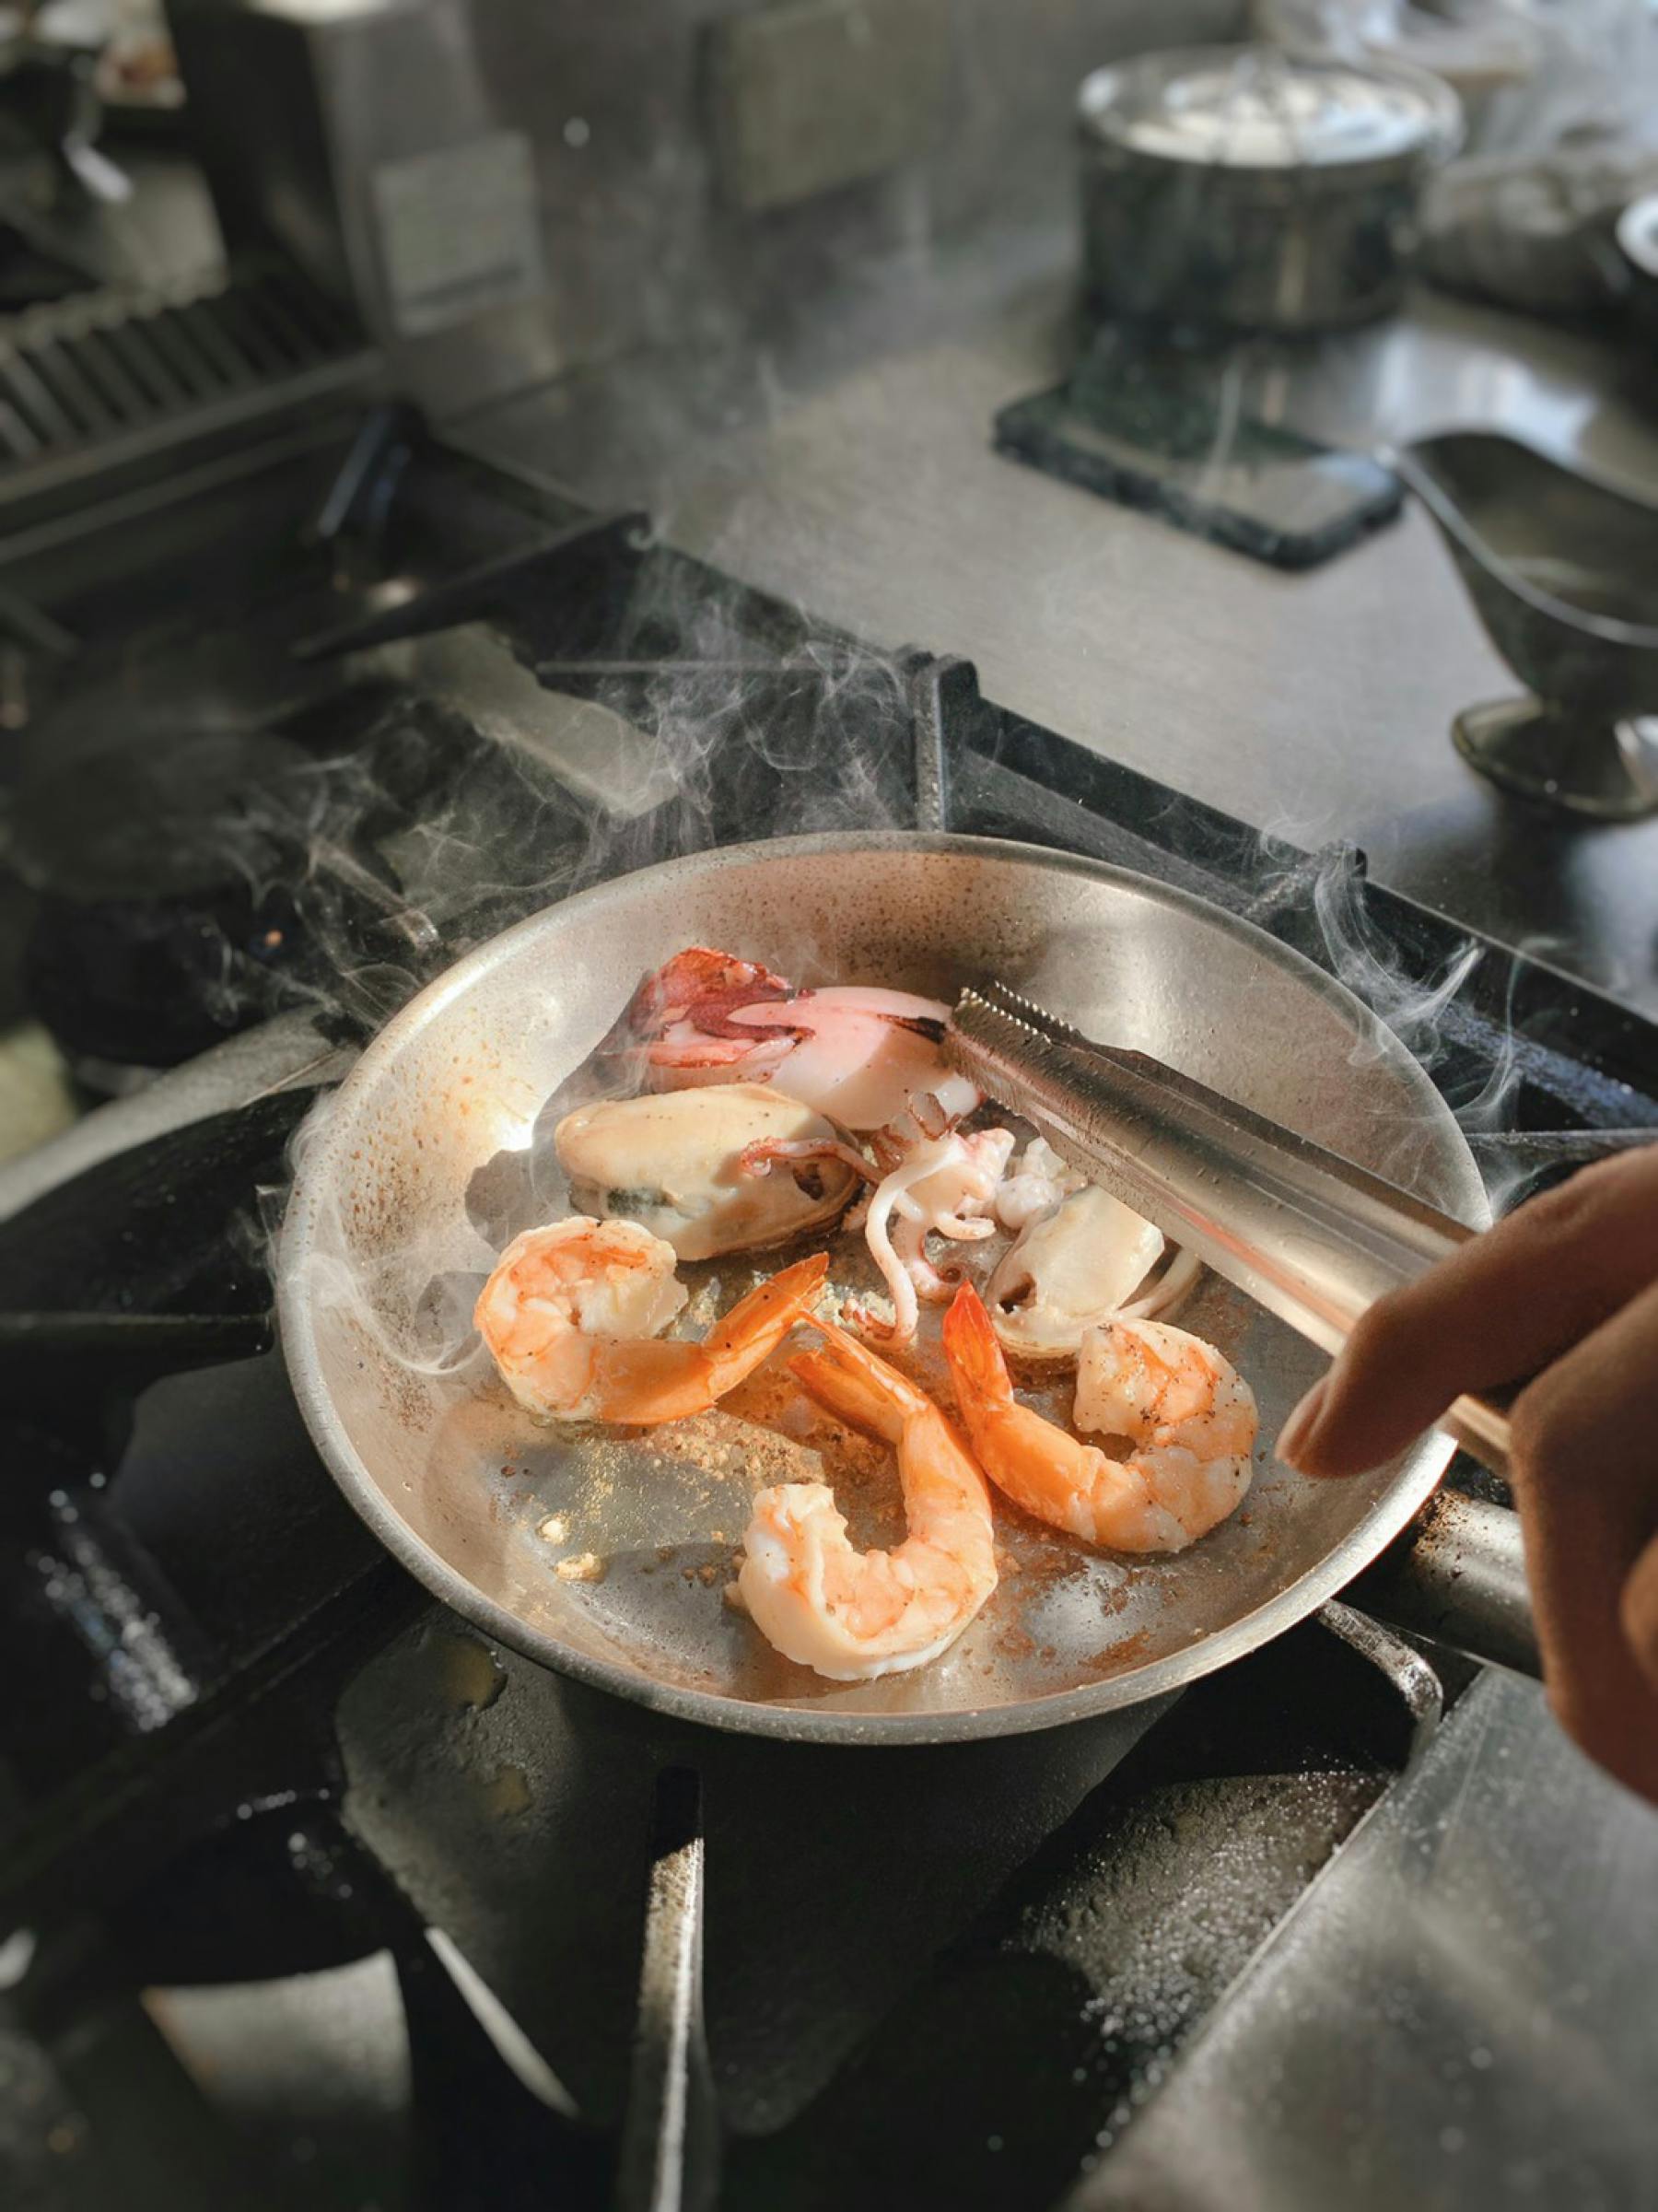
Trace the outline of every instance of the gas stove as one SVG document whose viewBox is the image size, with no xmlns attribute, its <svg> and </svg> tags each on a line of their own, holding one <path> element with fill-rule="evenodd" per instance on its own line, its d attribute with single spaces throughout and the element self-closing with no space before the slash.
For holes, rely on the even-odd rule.
<svg viewBox="0 0 1658 2212">
<path fill-rule="evenodd" d="M 1057 846 L 1152 874 L 1250 918 L 1342 975 L 1426 1058 L 1507 1202 L 1605 1144 L 1658 1131 L 1658 1033 L 1611 1001 L 1367 883 L 1360 853 L 1302 854 L 986 701 L 965 659 L 876 650 L 673 551 L 635 513 L 599 514 L 384 411 L 320 420 L 15 545 L 7 629 L 18 988 L 102 1108 L 0 1176 L 0 1407 L 7 1464 L 0 1640 L 17 1699 L 0 1738 L 0 2165 L 20 2203 L 239 2206 L 990 2206 L 1231 2202 L 1238 2171 L 1204 2134 L 1218 2112 L 1263 2172 L 1262 2127 L 1285 2156 L 1280 2204 L 1329 2201 L 1317 2151 L 1355 2091 L 1325 2052 L 1329 2103 L 1309 2108 L 1281 2074 L 1298 1966 L 1337 1973 L 1367 1870 L 1388 1867 L 1396 1946 L 1369 1958 L 1419 2050 L 1455 2057 L 1438 2151 L 1410 2179 L 1426 2201 L 1489 2202 L 1523 2156 L 1540 2200 L 1622 2201 L 1654 2149 L 1640 2078 L 1654 2054 L 1621 1965 L 1586 1944 L 1517 2051 L 1463 2030 L 1574 1947 L 1568 1917 L 1535 1925 L 1547 1857 L 1593 1781 L 1519 1685 L 1407 1644 L 1346 1604 L 1166 1704 L 1003 1742 L 860 1754 L 701 1733 L 617 1703 L 496 1648 L 411 1584 L 349 1512 L 308 1444 L 272 1337 L 263 1257 L 296 1127 L 381 1019 L 471 943 L 588 882 L 702 846 L 810 828 L 945 828 Z M 1411 1940 L 1413 1840 L 1454 1815 L 1485 1923 L 1478 1959 Z M 1606 1785 L 1598 1879 L 1604 1907 L 1650 1897 L 1658 1845 Z M 1597 2069 L 1596 2144 L 1542 2127 L 1563 2039 Z M 1492 1872 L 1480 1817 L 1516 1814 L 1488 1782 L 1500 1752 L 1530 1774 L 1525 1844 Z M 1384 2031 L 1347 1990 L 1355 2049 Z M 1250 2058 L 1281 2072 L 1254 2095 Z"/>
</svg>

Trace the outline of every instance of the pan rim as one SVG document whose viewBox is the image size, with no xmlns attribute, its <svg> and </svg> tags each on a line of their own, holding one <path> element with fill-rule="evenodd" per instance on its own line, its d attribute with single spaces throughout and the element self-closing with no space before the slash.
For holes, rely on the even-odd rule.
<svg viewBox="0 0 1658 2212">
<path fill-rule="evenodd" d="M 314 1446 L 347 1501 L 388 1551 L 434 1597 L 499 1643 L 558 1672 L 665 1715 L 736 1734 L 842 1746 L 916 1747 L 1036 1733 L 1154 1700 L 1219 1670 L 1318 1611 L 1403 1531 L 1436 1490 L 1456 1447 L 1451 1437 L 1431 1430 L 1413 1448 L 1386 1491 L 1327 1555 L 1251 1612 L 1141 1668 L 1045 1696 L 935 1713 L 866 1715 L 780 1701 L 759 1703 L 662 1682 L 645 1672 L 581 1652 L 524 1621 L 459 1573 L 402 1518 L 344 1429 L 322 1375 L 309 1302 L 299 1283 L 310 1244 L 323 1148 L 299 1159 L 277 1244 L 276 1286 L 278 1334 L 291 1386 Z M 1383 1049 L 1454 1145 L 1466 1185 L 1454 1210 L 1485 1226 L 1490 1214 L 1472 1152 L 1428 1073 L 1379 1016 L 1340 981 L 1267 932 L 1194 894 L 1112 863 L 1022 840 L 949 833 L 885 831 L 814 833 L 720 847 L 616 876 L 532 914 L 468 952 L 391 1017 L 330 1095 L 337 1101 L 370 1085 L 402 1044 L 546 924 L 548 914 L 597 913 L 648 872 L 670 893 L 676 880 L 745 862 L 890 851 L 1010 861 L 1121 885 L 1251 942 L 1258 952 L 1387 1040 Z"/>
</svg>

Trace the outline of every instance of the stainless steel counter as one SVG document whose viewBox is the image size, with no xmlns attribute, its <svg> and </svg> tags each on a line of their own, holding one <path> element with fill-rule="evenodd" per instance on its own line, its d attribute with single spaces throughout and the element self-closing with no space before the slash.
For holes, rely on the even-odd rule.
<svg viewBox="0 0 1658 2212">
<path fill-rule="evenodd" d="M 1524 2206 L 1629 2212 L 1658 2203 L 1658 2117 L 1652 2096 L 1658 2024 L 1652 1998 L 1653 1882 L 1658 1881 L 1658 1819 L 1589 1767 L 1541 1715 L 1536 1687 L 1491 1673 L 1467 1693 L 1421 1764 L 1372 1814 L 1260 1953 L 1121 2147 L 1069 2200 L 1067 2212 L 1257 2212 L 1342 2205 L 1350 2212 L 1445 2212 Z"/>
<path fill-rule="evenodd" d="M 1366 848 L 1376 876 L 1510 942 L 1524 943 L 1652 1014 L 1658 1008 L 1658 821 L 1602 829 L 1536 813 L 1487 787 L 1453 753 L 1448 726 L 1457 708 L 1517 688 L 1481 635 L 1441 544 L 1419 511 L 1312 575 L 1285 576 L 998 457 L 987 435 L 997 407 L 1062 375 L 1073 352 L 1068 243 L 1048 231 L 862 278 L 813 328 L 741 361 L 645 361 L 531 395 L 470 426 L 481 448 L 548 468 L 590 497 L 645 498 L 673 542 L 884 645 L 911 641 L 971 656 L 988 696 L 1303 846 L 1346 837 Z M 1289 419 L 1335 439 L 1364 445 L 1458 423 L 1504 427 L 1658 496 L 1658 427 L 1637 410 L 1640 365 L 1594 339 L 1422 294 L 1404 320 L 1314 353 L 1279 394 Z"/>
</svg>

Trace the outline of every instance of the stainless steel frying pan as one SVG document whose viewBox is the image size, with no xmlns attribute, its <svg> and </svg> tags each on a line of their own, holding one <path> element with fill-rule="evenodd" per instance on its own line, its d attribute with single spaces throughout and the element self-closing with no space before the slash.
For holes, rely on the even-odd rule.
<svg viewBox="0 0 1658 2212">
<path fill-rule="evenodd" d="M 1265 1442 L 1245 1510 L 1180 1557 L 1141 1562 L 1094 1553 L 1006 1515 L 1007 1571 L 992 1603 L 948 1656 L 926 1668 L 864 1685 L 833 1685 L 779 1658 L 723 1599 L 753 1488 L 805 1463 L 809 1446 L 753 1404 L 641 1436 L 562 1435 L 529 1425 L 496 1383 L 466 1322 L 477 1286 L 511 1233 L 567 1210 L 547 1130 L 641 973 L 693 942 L 725 946 L 801 980 L 870 980 L 951 999 L 963 983 L 995 973 L 1094 1036 L 1135 1046 L 1478 1226 L 1489 1217 L 1475 1163 L 1450 1112 L 1405 1047 L 1349 992 L 1276 941 L 1190 897 L 1103 865 L 999 841 L 893 836 L 794 838 L 707 854 L 619 879 L 532 918 L 466 957 L 395 1017 L 302 1132 L 278 1265 L 282 1336 L 299 1404 L 321 1452 L 357 1511 L 421 1582 L 490 1634 L 555 1668 L 654 1707 L 734 1730 L 828 1742 L 919 1742 L 1037 1729 L 1165 1692 L 1245 1653 L 1319 1607 L 1387 1547 L 1430 1498 L 1454 1447 L 1432 1434 L 1386 1468 L 1354 1481 L 1314 1483 L 1273 1463 L 1269 1440 L 1323 1364 L 1318 1352 L 1222 1283 L 1206 1282 L 1180 1319 L 1224 1348 L 1256 1390 Z M 867 1460 L 837 1481 L 859 1540 L 893 1540 L 896 1481 Z M 780 1259 L 687 1270 L 711 1313 Z"/>
</svg>

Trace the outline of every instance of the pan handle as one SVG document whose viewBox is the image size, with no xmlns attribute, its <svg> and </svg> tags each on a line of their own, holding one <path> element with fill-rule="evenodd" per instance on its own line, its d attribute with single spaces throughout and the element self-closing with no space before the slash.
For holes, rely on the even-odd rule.
<svg viewBox="0 0 1658 2212">
<path fill-rule="evenodd" d="M 1476 1658 L 1540 1679 L 1541 1659 L 1525 1575 L 1518 1516 L 1512 1510 L 1442 1489 L 1402 1537 L 1344 1593 L 1366 1611 L 1392 1626 L 1430 1638 Z"/>
</svg>

